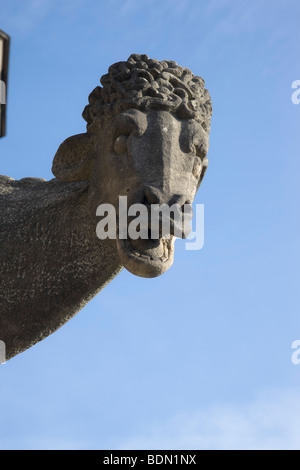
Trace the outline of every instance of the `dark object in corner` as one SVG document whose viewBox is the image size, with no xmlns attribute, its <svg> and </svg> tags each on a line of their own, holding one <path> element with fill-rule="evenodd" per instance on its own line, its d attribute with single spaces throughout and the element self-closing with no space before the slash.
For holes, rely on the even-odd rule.
<svg viewBox="0 0 300 470">
<path fill-rule="evenodd" d="M 9 52 L 10 38 L 7 34 L 0 30 L 0 137 L 5 136 L 6 132 L 6 108 L 7 86 L 8 72 Z"/>
</svg>

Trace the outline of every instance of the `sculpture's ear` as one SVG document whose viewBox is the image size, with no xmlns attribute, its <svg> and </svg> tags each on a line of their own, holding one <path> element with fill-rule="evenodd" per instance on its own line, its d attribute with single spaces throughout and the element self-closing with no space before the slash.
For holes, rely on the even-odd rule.
<svg viewBox="0 0 300 470">
<path fill-rule="evenodd" d="M 56 178 L 63 182 L 89 181 L 92 170 L 94 158 L 93 137 L 86 133 L 70 136 L 60 145 L 54 157 L 53 161 L 52 172 Z"/>
</svg>

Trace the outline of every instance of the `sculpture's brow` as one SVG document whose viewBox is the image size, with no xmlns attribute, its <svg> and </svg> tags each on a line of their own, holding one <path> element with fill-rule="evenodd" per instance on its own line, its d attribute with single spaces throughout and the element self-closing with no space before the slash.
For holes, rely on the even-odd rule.
<svg viewBox="0 0 300 470">
<path fill-rule="evenodd" d="M 119 123 L 127 123 L 136 124 L 137 119 L 134 115 L 127 113 L 120 113 L 116 119 L 116 122 Z"/>
<path fill-rule="evenodd" d="M 147 122 L 146 118 L 144 119 L 139 115 L 133 115 L 129 113 L 122 113 L 116 118 L 115 123 L 115 136 L 119 133 L 130 133 L 133 131 L 137 132 L 137 135 L 141 135 L 145 130 L 147 126 Z"/>
<path fill-rule="evenodd" d="M 130 130 L 135 127 L 137 126 L 137 121 L 133 116 L 126 114 L 120 114 L 116 119 L 115 123 L 116 131 L 121 130 Z"/>
<path fill-rule="evenodd" d="M 191 119 L 187 121 L 187 129 L 190 130 L 197 132 L 201 129 L 201 125 L 200 122 L 199 122 L 194 119 Z"/>
</svg>

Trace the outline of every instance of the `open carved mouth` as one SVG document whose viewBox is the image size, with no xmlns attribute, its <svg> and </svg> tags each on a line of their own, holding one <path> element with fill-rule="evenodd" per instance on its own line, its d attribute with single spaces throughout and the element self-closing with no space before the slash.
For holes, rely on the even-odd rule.
<svg viewBox="0 0 300 470">
<path fill-rule="evenodd" d="M 139 276 L 149 278 L 156 277 L 167 271 L 173 263 L 174 255 L 174 247 L 175 237 L 169 234 L 168 238 L 152 239 L 140 239 L 135 240 L 128 238 L 124 240 L 117 238 L 117 248 L 122 262 L 125 268 L 133 274 Z"/>
</svg>

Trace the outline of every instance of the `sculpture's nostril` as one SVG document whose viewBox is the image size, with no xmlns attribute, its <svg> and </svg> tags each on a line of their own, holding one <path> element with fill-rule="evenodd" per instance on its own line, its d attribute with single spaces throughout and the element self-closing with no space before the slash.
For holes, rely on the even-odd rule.
<svg viewBox="0 0 300 470">
<path fill-rule="evenodd" d="M 160 199 L 159 195 L 155 189 L 150 187 L 146 187 L 144 190 L 144 194 L 143 203 L 146 205 L 156 204 L 160 204 Z"/>
</svg>

